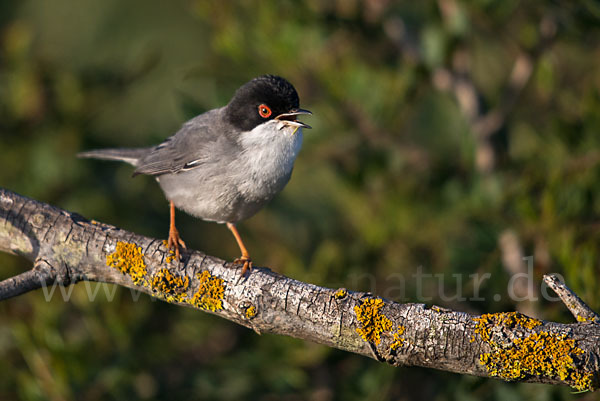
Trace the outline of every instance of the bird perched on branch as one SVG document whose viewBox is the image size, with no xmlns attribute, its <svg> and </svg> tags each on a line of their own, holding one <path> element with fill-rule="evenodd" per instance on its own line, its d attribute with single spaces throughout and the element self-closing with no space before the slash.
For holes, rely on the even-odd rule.
<svg viewBox="0 0 600 401">
<path fill-rule="evenodd" d="M 208 111 L 186 122 L 177 133 L 158 145 L 146 148 L 93 150 L 78 154 L 79 157 L 123 161 L 135 166 L 134 175 L 142 174 L 154 176 L 158 182 L 170 204 L 170 223 L 168 245 L 180 259 L 180 247 L 186 248 L 175 226 L 175 207 L 204 220 L 225 223 L 234 236 L 241 251 L 241 257 L 234 261 L 243 265 L 242 275 L 253 266 L 251 258 L 236 228 L 236 223 L 252 216 L 285 187 L 291 176 L 294 163 L 302 144 L 302 129 L 311 127 L 297 120 L 298 116 L 312 113 L 299 107 L 299 97 L 294 87 L 284 78 L 265 74 L 250 81 L 239 88 L 226 106 Z"/>
</svg>

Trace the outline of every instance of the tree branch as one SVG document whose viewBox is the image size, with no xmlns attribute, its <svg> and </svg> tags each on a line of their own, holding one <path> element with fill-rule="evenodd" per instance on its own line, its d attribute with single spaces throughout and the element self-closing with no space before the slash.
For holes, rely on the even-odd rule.
<svg viewBox="0 0 600 401">
<path fill-rule="evenodd" d="M 565 324 L 541 321 L 513 312 L 476 316 L 421 304 L 400 304 L 365 293 L 320 287 L 288 278 L 265 268 L 255 268 L 248 277 L 240 277 L 241 267 L 197 251 L 186 252 L 180 263 L 167 250 L 163 241 L 146 237 L 93 221 L 0 188 L 0 250 L 20 255 L 35 263 L 32 270 L 0 282 L 0 299 L 6 299 L 46 285 L 73 284 L 83 280 L 112 283 L 135 289 L 174 304 L 204 310 L 254 330 L 292 336 L 363 355 L 396 366 L 420 366 L 485 377 L 497 377 L 505 380 L 565 384 L 580 390 L 593 390 L 598 387 L 600 375 L 600 326 L 593 321 Z"/>
</svg>

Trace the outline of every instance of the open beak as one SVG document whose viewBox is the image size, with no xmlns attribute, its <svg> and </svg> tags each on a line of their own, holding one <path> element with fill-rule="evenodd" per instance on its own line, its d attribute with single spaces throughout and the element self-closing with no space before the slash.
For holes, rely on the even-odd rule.
<svg viewBox="0 0 600 401">
<path fill-rule="evenodd" d="M 312 113 L 308 110 L 298 108 L 292 110 L 287 113 L 279 114 L 275 119 L 280 121 L 286 125 L 295 127 L 300 128 L 306 128 L 310 129 L 312 127 L 304 123 L 297 120 L 297 116 L 302 115 L 312 115 Z"/>
</svg>

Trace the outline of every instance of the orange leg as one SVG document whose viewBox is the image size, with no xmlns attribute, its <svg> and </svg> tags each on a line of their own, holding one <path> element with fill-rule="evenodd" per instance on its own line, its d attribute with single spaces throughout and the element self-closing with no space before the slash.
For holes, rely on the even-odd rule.
<svg viewBox="0 0 600 401">
<path fill-rule="evenodd" d="M 243 276 L 247 271 L 252 269 L 252 261 L 247 250 L 235 225 L 232 223 L 227 222 L 227 226 L 234 236 L 236 240 L 242 254 L 240 258 L 235 259 L 234 262 L 235 263 L 243 264 L 241 275 Z"/>
<path fill-rule="evenodd" d="M 169 234 L 167 246 L 170 249 L 174 249 L 177 260 L 180 260 L 180 246 L 185 249 L 186 247 L 185 243 L 180 237 L 178 231 L 175 226 L 175 207 L 173 202 L 171 200 L 170 205 L 170 221 Z"/>
</svg>

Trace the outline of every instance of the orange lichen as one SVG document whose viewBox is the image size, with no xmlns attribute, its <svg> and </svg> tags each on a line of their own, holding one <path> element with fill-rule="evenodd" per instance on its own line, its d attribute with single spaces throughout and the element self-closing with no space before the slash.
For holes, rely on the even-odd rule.
<svg viewBox="0 0 600 401">
<path fill-rule="evenodd" d="M 512 329 L 520 327 L 531 331 L 543 323 L 539 320 L 530 318 L 516 312 L 488 314 L 473 319 L 477 324 L 475 331 L 485 343 L 489 344 L 492 352 L 479 354 L 480 363 L 484 365 L 491 376 L 497 376 L 507 380 L 516 380 L 531 376 L 541 376 L 560 379 L 567 382 L 574 388 L 578 390 L 592 390 L 592 374 L 577 368 L 576 359 L 585 352 L 576 346 L 576 342 L 565 335 L 558 335 L 543 331 L 531 333 L 500 344 L 492 340 L 492 329 L 497 326 Z"/>
<path fill-rule="evenodd" d="M 511 329 L 520 326 L 526 329 L 531 329 L 542 324 L 541 320 L 530 318 L 518 312 L 502 312 L 504 313 L 485 314 L 472 319 L 477 323 L 474 331 L 481 336 L 482 340 L 486 342 L 491 342 L 491 337 L 490 328 L 500 326 L 506 327 Z M 473 342 L 474 338 L 470 340 Z"/>
<path fill-rule="evenodd" d="M 159 292 L 168 302 L 182 302 L 187 296 L 186 291 L 189 286 L 189 277 L 172 274 L 167 268 L 161 268 L 152 278 L 150 285 L 153 290 Z"/>
<path fill-rule="evenodd" d="M 170 248 L 168 248 L 168 241 L 164 240 L 162 242 L 165 247 L 167 247 L 169 253 L 169 257 L 168 255 L 165 260 L 167 264 L 171 263 L 176 258 L 176 254 L 174 250 Z"/>
<path fill-rule="evenodd" d="M 339 288 L 339 289 L 335 291 L 334 296 L 335 299 L 342 299 L 346 297 L 347 295 L 347 290 L 344 288 Z"/>
<path fill-rule="evenodd" d="M 246 309 L 245 314 L 248 319 L 251 319 L 255 317 L 257 313 L 256 307 L 254 306 L 250 306 Z"/>
<path fill-rule="evenodd" d="M 581 315 L 577 315 L 576 318 L 578 322 L 596 322 L 597 320 L 597 318 L 595 316 L 587 317 Z"/>
<path fill-rule="evenodd" d="M 201 273 L 196 275 L 196 278 L 200 281 L 198 289 L 189 303 L 200 308 L 213 311 L 218 309 L 222 309 L 222 300 L 224 296 L 224 288 L 223 279 L 213 276 L 208 271 L 204 271 Z"/>
<path fill-rule="evenodd" d="M 355 330 L 364 340 L 378 345 L 381 341 L 380 334 L 386 331 L 392 330 L 392 321 L 378 311 L 384 306 L 383 300 L 379 299 L 368 298 L 363 300 L 360 306 L 355 306 L 354 310 L 357 318 L 361 326 Z"/>
<path fill-rule="evenodd" d="M 107 256 L 106 262 L 108 266 L 114 267 L 123 273 L 130 275 L 134 283 L 152 289 L 158 297 L 170 302 L 185 302 L 199 308 L 212 311 L 223 308 L 222 301 L 224 297 L 224 280 L 211 275 L 207 270 L 195 275 L 199 282 L 197 290 L 190 299 L 187 292 L 190 286 L 190 277 L 172 273 L 166 268 L 159 269 L 152 277 L 150 281 L 146 279 L 147 271 L 141 248 L 135 244 L 118 241 L 114 252 Z M 256 314 L 256 308 L 246 310 L 247 317 L 252 319 Z"/>
<path fill-rule="evenodd" d="M 393 335 L 393 340 L 394 340 L 390 347 L 393 350 L 395 350 L 402 347 L 405 341 L 401 336 L 404 332 L 406 327 L 402 326 L 398 326 L 397 330 Z"/>
<path fill-rule="evenodd" d="M 128 274 L 131 278 L 134 284 L 138 285 L 142 285 L 146 283 L 145 278 L 147 274 L 146 266 L 140 247 L 133 243 L 129 243 L 118 241 L 116 245 L 115 251 L 107 256 L 106 263 L 109 266 L 116 268 L 124 274 Z"/>
</svg>

